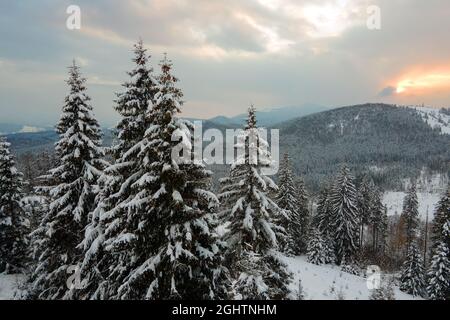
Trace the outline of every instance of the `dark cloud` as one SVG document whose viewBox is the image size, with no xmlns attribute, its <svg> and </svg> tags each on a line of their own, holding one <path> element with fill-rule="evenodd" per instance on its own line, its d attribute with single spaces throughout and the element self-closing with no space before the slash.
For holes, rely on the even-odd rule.
<svg viewBox="0 0 450 320">
<path fill-rule="evenodd" d="M 379 92 L 378 96 L 383 97 L 388 97 L 394 95 L 396 92 L 396 88 L 392 86 L 388 86 L 384 88 Z"/>
</svg>

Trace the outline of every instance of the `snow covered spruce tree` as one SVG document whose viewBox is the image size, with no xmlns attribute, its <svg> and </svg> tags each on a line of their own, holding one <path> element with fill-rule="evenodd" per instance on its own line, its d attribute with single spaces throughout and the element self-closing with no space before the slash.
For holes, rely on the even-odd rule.
<svg viewBox="0 0 450 320">
<path fill-rule="evenodd" d="M 298 219 L 296 222 L 297 225 L 292 232 L 295 243 L 297 243 L 297 250 L 293 253 L 298 254 L 306 253 L 307 247 L 307 242 L 309 229 L 310 219 L 310 214 L 308 206 L 308 193 L 304 182 L 302 178 L 297 178 L 296 183 L 296 193 L 298 201 L 299 206 L 297 210 L 298 212 Z"/>
<path fill-rule="evenodd" d="M 373 184 L 373 188 L 371 192 L 371 198 L 370 213 L 368 219 L 369 224 L 371 225 L 372 231 L 372 250 L 382 252 L 384 249 L 386 244 L 387 230 L 388 225 L 387 217 L 386 208 L 383 204 L 381 198 L 381 194 L 378 188 L 377 189 Z"/>
<path fill-rule="evenodd" d="M 343 166 L 341 169 L 339 174 L 331 191 L 330 198 L 330 203 L 332 215 L 332 221 L 333 235 L 335 240 L 336 262 L 339 264 L 350 264 L 354 262 L 354 256 L 358 247 L 359 225 L 358 221 L 357 198 L 356 189 L 351 175 L 347 167 Z"/>
<path fill-rule="evenodd" d="M 230 222 L 229 232 L 224 236 L 228 243 L 228 249 L 226 254 L 227 264 L 232 274 L 233 282 L 232 288 L 235 298 L 252 300 L 253 299 L 286 299 L 290 294 L 288 286 L 291 276 L 286 266 L 279 258 L 276 251 L 278 247 L 278 239 L 284 235 L 284 229 L 275 223 L 281 210 L 269 196 L 269 192 L 276 192 L 277 186 L 269 177 L 264 174 L 263 169 L 271 166 L 272 162 L 268 149 L 268 144 L 262 137 L 257 127 L 254 106 L 248 110 L 247 126 L 240 134 L 236 146 L 239 154 L 232 166 L 228 177 L 221 179 L 221 192 L 219 196 L 223 209 L 222 216 Z"/>
<path fill-rule="evenodd" d="M 162 73 L 159 77 L 159 84 L 151 114 L 152 123 L 147 129 L 142 140 L 129 150 L 139 150 L 137 157 L 141 170 L 137 175 L 138 179 L 129 186 L 131 193 L 127 200 L 119 205 L 125 209 L 125 215 L 116 218 L 107 227 L 118 230 L 106 241 L 107 245 L 111 244 L 113 253 L 122 246 L 127 248 L 128 263 L 126 276 L 121 281 L 116 298 L 125 299 L 218 299 L 226 297 L 226 269 L 222 267 L 222 252 L 223 244 L 216 233 L 218 199 L 209 189 L 211 172 L 206 170 L 201 159 L 193 159 L 193 125 L 189 122 L 176 118 L 182 105 L 182 93 L 175 85 L 177 80 L 171 73 L 172 63 L 165 57 L 161 64 Z M 122 268 L 121 264 L 115 263 L 114 268 Z"/>
<path fill-rule="evenodd" d="M 280 168 L 278 186 L 279 187 L 276 199 L 278 206 L 282 209 L 284 209 L 285 215 L 281 215 L 280 224 L 286 231 L 286 241 L 280 241 L 280 247 L 283 252 L 297 255 L 306 252 L 306 239 L 308 219 L 307 195 L 303 181 L 299 179 L 295 181 L 290 162 L 289 154 L 285 153 L 282 161 L 280 164 Z"/>
<path fill-rule="evenodd" d="M 74 63 L 69 68 L 69 77 L 68 84 L 71 92 L 65 99 L 61 117 L 56 130 L 60 137 L 55 148 L 58 160 L 58 166 L 51 170 L 45 178 L 48 183 L 39 189 L 47 194 L 50 200 L 49 207 L 36 233 L 43 237 L 39 241 L 41 247 L 39 259 L 33 275 L 33 282 L 30 289 L 30 298 L 49 299 L 72 298 L 68 293 L 66 281 L 73 272 L 72 267 L 78 265 L 82 258 L 82 251 L 78 246 L 83 239 L 84 229 L 88 222 L 97 189 L 97 180 L 104 165 L 101 143 L 101 134 L 99 126 L 93 115 L 89 97 L 86 93 L 85 80 L 80 74 L 79 67 Z"/>
<path fill-rule="evenodd" d="M 418 202 L 416 188 L 416 184 L 412 183 L 404 199 L 403 205 L 403 209 L 401 214 L 401 218 L 404 225 L 404 232 L 406 239 L 406 255 L 408 252 L 409 248 L 413 247 L 412 244 L 416 237 L 419 224 Z"/>
<path fill-rule="evenodd" d="M 127 212 L 131 217 L 132 211 L 124 205 L 133 195 L 132 185 L 140 178 L 143 173 L 138 153 L 140 152 L 140 144 L 144 137 L 145 131 L 153 124 L 152 111 L 158 81 L 153 77 L 153 69 L 148 62 L 150 57 L 147 53 L 141 40 L 134 45 L 133 69 L 128 74 L 130 79 L 123 84 L 124 91 L 117 94 L 115 109 L 121 117 L 116 128 L 116 143 L 108 150 L 113 159 L 113 163 L 106 168 L 99 180 L 101 190 L 96 199 L 96 206 L 92 213 L 92 219 L 87 227 L 82 245 L 85 252 L 84 258 L 81 268 L 81 277 L 90 279 L 88 286 L 82 290 L 76 291 L 80 298 L 101 299 L 114 298 L 121 282 L 130 270 L 127 262 L 131 259 L 128 250 L 133 244 L 129 241 L 127 226 L 135 228 L 135 226 L 127 225 Z"/>
<path fill-rule="evenodd" d="M 450 258 L 449 260 L 450 251 L 448 246 L 445 240 L 441 240 L 435 248 L 434 250 L 434 254 L 432 258 L 428 273 L 429 284 L 427 288 L 427 292 L 430 299 L 437 300 L 450 300 Z M 447 240 L 450 238 L 450 219 L 443 225 L 443 238 Z"/>
<path fill-rule="evenodd" d="M 18 273 L 23 272 L 27 259 L 27 232 L 26 219 L 20 203 L 22 196 L 22 174 L 16 169 L 14 161 L 9 149 L 10 144 L 4 138 L 0 136 L 0 273 L 4 272 L 9 273 Z"/>
<path fill-rule="evenodd" d="M 431 253 L 433 254 L 434 251 L 441 242 L 445 242 L 448 248 L 450 249 L 450 237 L 444 237 L 445 232 L 444 227 L 446 223 L 449 223 L 450 219 L 450 184 L 449 184 L 446 191 L 443 195 L 438 203 L 436 208 L 432 225 L 432 233 L 431 237 L 432 241 L 432 248 Z M 448 255 L 449 259 L 450 259 L 450 254 Z"/>
<path fill-rule="evenodd" d="M 359 240 L 360 238 L 359 247 L 363 249 L 364 243 L 364 234 L 365 226 L 368 225 L 371 211 L 372 197 L 372 191 L 374 186 L 372 181 L 365 175 L 364 175 L 359 186 L 357 196 L 358 208 L 360 229 Z"/>
<path fill-rule="evenodd" d="M 308 262 L 319 265 L 326 262 L 326 244 L 319 229 L 317 228 L 313 228 L 310 233 L 307 250 L 307 254 Z"/>
<path fill-rule="evenodd" d="M 406 251 L 408 252 L 406 259 L 402 265 L 400 281 L 400 290 L 412 295 L 417 296 L 423 296 L 425 292 L 425 269 L 424 271 L 422 256 L 416 241 L 414 241 L 410 244 L 410 248 Z"/>
<path fill-rule="evenodd" d="M 319 194 L 317 202 L 317 207 L 316 214 L 312 220 L 312 226 L 319 230 L 324 241 L 324 251 L 326 252 L 325 257 L 325 263 L 332 263 L 336 262 L 334 231 L 333 226 L 333 214 L 332 209 L 330 203 L 330 199 L 332 184 L 328 181 L 322 188 Z"/>
</svg>

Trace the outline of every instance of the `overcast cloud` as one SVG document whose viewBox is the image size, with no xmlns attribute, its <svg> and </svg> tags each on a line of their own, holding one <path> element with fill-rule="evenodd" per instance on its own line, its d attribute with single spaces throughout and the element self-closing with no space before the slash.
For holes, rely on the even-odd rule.
<svg viewBox="0 0 450 320">
<path fill-rule="evenodd" d="M 152 55 L 151 61 L 156 70 L 164 51 L 174 61 L 174 73 L 179 77 L 186 101 L 183 113 L 187 116 L 206 118 L 220 114 L 233 115 L 240 113 L 252 102 L 259 108 L 300 105 L 308 102 L 330 106 L 339 106 L 375 101 L 409 104 L 426 104 L 438 107 L 450 105 L 450 2 L 445 0 L 336 0 L 332 1 L 270 0 L 121 0 L 33 1 L 0 1 L 0 122 L 14 122 L 35 125 L 51 125 L 57 120 L 66 89 L 66 68 L 74 57 L 82 65 L 84 74 L 88 79 L 88 89 L 97 116 L 104 125 L 112 125 L 117 117 L 112 109 L 114 93 L 121 90 L 120 83 L 126 80 L 126 71 L 131 68 L 132 46 L 140 36 Z M 66 7 L 75 3 L 81 8 L 82 30 L 67 30 L 66 25 Z M 369 30 L 366 26 L 369 5 L 377 5 L 381 10 L 381 30 Z"/>
</svg>

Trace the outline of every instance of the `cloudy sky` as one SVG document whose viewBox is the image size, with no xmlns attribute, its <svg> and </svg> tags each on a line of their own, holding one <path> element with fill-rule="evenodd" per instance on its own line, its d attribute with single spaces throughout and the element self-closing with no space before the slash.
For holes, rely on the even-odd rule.
<svg viewBox="0 0 450 320">
<path fill-rule="evenodd" d="M 174 63 L 174 69 L 185 95 L 184 116 L 206 118 L 220 114 L 233 115 L 240 113 L 252 102 L 260 109 L 283 106 L 296 106 L 309 103 L 331 106 L 339 106 L 378 101 L 405 104 L 425 104 L 437 107 L 450 106 L 450 1 L 446 0 L 205 0 L 131 0 L 11 1 L 1 0 L 0 8 L 0 122 L 13 122 L 32 125 L 51 125 L 57 120 L 66 90 L 66 68 L 74 57 L 79 62 L 88 81 L 88 88 L 96 114 L 103 125 L 112 125 L 118 117 L 112 109 L 114 93 L 121 90 L 120 84 L 127 79 L 125 72 L 131 68 L 132 46 L 140 36 L 152 55 L 151 61 L 156 69 L 163 53 L 167 52 Z M 81 8 L 81 30 L 70 30 L 66 27 L 67 7 L 73 3 Z M 371 5 L 379 6 L 381 15 L 381 30 L 370 30 L 366 24 L 373 11 L 367 11 Z"/>
</svg>

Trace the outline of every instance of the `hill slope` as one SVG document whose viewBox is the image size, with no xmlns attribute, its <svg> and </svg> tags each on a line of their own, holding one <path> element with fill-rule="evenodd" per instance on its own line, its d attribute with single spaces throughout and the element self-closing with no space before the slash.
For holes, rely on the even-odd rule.
<svg viewBox="0 0 450 320">
<path fill-rule="evenodd" d="M 368 169 L 376 182 L 387 187 L 400 187 L 402 178 L 418 175 L 423 167 L 440 172 L 448 172 L 450 161 L 450 135 L 442 133 L 440 128 L 432 128 L 414 109 L 383 104 L 366 104 L 335 109 L 291 120 L 280 124 L 281 152 L 288 151 L 293 159 L 297 173 L 304 175 L 308 184 L 316 190 L 319 186 L 319 182 L 323 181 L 335 172 L 340 164 L 347 163 L 357 176 Z"/>
</svg>

